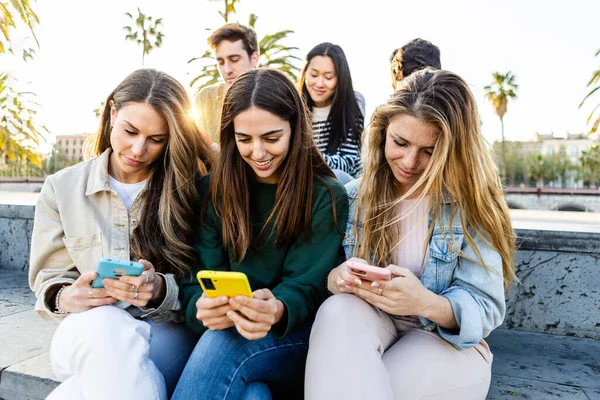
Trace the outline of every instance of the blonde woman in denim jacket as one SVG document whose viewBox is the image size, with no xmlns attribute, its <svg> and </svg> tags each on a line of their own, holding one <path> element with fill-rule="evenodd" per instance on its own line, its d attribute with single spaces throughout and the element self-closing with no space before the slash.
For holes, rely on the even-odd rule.
<svg viewBox="0 0 600 400">
<path fill-rule="evenodd" d="M 505 310 L 504 294 L 514 276 L 515 243 L 498 173 L 481 133 L 475 101 L 465 81 L 451 72 L 427 69 L 416 73 L 401 82 L 397 91 L 387 103 L 377 109 L 371 122 L 369 143 L 363 177 L 346 185 L 351 204 L 344 247 L 347 259 L 384 268 L 391 272 L 391 280 L 370 282 L 351 272 L 345 261 L 329 274 L 327 285 L 333 295 L 319 309 L 311 335 L 306 371 L 306 399 L 484 399 L 489 390 L 492 356 L 484 338 L 503 321 Z"/>
<path fill-rule="evenodd" d="M 197 340 L 196 336 L 178 321 L 182 320 L 178 281 L 190 274 L 197 256 L 192 246 L 194 222 L 201 203 L 195 184 L 208 171 L 212 156 L 190 114 L 191 102 L 183 86 L 168 74 L 150 69 L 141 69 L 127 76 L 107 98 L 92 150 L 96 157 L 60 171 L 46 179 L 37 203 L 32 237 L 29 280 L 37 298 L 35 310 L 43 318 L 61 321 L 53 338 L 50 352 L 53 371 L 61 383 L 47 399 L 165 399 L 173 389 Z M 97 277 L 96 266 L 102 257 L 140 261 L 146 267 L 140 277 L 123 276 L 118 279 L 103 279 L 104 288 L 91 288 L 91 281 Z"/>
</svg>

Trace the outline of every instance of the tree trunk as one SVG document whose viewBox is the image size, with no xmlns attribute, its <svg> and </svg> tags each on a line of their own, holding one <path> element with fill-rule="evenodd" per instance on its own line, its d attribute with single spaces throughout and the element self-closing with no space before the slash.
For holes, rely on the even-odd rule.
<svg viewBox="0 0 600 400">
<path fill-rule="evenodd" d="M 505 179 L 506 177 L 506 149 L 505 142 L 504 127 L 503 118 L 501 118 L 501 133 L 502 137 L 501 150 L 501 156 L 502 160 L 501 164 L 501 170 L 502 178 Z"/>
</svg>

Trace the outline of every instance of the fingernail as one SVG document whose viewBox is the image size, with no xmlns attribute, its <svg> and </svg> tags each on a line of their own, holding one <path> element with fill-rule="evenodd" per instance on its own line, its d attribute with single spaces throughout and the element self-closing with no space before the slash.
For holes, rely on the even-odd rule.
<svg viewBox="0 0 600 400">
<path fill-rule="evenodd" d="M 338 284 L 340 285 L 344 285 L 345 283 L 346 282 L 342 279 L 341 278 Z"/>
<path fill-rule="evenodd" d="M 356 279 L 354 280 L 355 284 L 359 285 L 363 284 L 362 283 L 360 279 Z"/>
<path fill-rule="evenodd" d="M 380 285 L 378 282 L 377 282 L 372 282 L 371 286 L 376 288 L 381 286 Z"/>
</svg>

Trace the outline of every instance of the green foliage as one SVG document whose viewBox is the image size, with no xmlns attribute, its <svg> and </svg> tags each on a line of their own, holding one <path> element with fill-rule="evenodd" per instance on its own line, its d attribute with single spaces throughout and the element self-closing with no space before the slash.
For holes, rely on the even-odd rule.
<svg viewBox="0 0 600 400">
<path fill-rule="evenodd" d="M 0 1 L 0 55 L 8 53 L 14 54 L 11 44 L 11 32 L 16 29 L 19 21 L 26 25 L 34 38 L 37 46 L 39 45 L 34 30 L 35 25 L 39 24 L 39 19 L 33 10 L 29 0 L 11 0 L 8 2 L 4 1 Z M 27 61 L 31 59 L 35 53 L 35 49 L 30 48 L 23 49 L 23 60 Z"/>
<path fill-rule="evenodd" d="M 136 18 L 129 12 L 124 14 L 131 19 L 131 26 L 124 26 L 123 28 L 126 33 L 125 40 L 133 41 L 135 43 L 142 46 L 142 66 L 144 66 L 145 55 L 147 55 L 155 48 L 160 48 L 164 37 L 164 34 L 159 30 L 162 26 L 162 18 L 153 19 L 153 17 L 143 14 L 139 8 L 137 8 L 138 14 Z"/>
<path fill-rule="evenodd" d="M 537 183 L 539 187 L 543 187 L 543 180 L 548 176 L 547 164 L 542 154 L 529 154 L 527 161 L 527 171 L 530 177 L 532 177 Z"/>
<path fill-rule="evenodd" d="M 259 42 L 259 66 L 278 69 L 286 74 L 295 82 L 298 78 L 301 69 L 295 65 L 293 61 L 301 61 L 301 59 L 292 53 L 299 49 L 296 47 L 283 45 L 281 42 L 295 31 L 290 30 L 285 30 L 274 33 L 265 35 Z M 195 76 L 190 82 L 190 87 L 196 87 L 196 94 L 203 88 L 216 83 L 220 81 L 219 71 L 214 59 L 212 50 L 209 48 L 199 57 L 194 57 L 188 61 L 188 65 L 199 60 L 203 62 L 199 75 Z M 226 0 L 226 4 L 230 5 L 227 13 L 220 13 L 226 23 L 229 21 L 229 12 L 235 12 L 235 5 L 236 1 Z M 247 25 L 254 28 L 258 18 L 255 14 L 251 14 Z M 211 31 L 208 27 L 206 30 Z"/>
<path fill-rule="evenodd" d="M 595 178 L 596 172 L 600 167 L 600 144 L 595 144 L 590 147 L 590 149 L 583 151 L 580 158 L 580 162 L 583 169 L 587 172 L 589 172 L 589 180 L 591 189 L 596 187 L 596 180 Z"/>
<path fill-rule="evenodd" d="M 31 99 L 36 95 L 29 92 L 20 92 L 15 89 L 15 81 L 6 72 L 0 72 L 0 176 L 18 176 L 22 174 L 29 176 L 37 176 L 41 174 L 42 156 L 36 149 L 44 139 L 47 129 L 35 122 L 38 104 Z M 33 9 L 29 0 L 12 0 L 8 2 L 0 0 L 0 58 L 15 54 L 11 42 L 11 34 L 20 24 L 24 24 L 29 30 L 38 46 L 37 38 L 35 36 L 34 27 L 39 24 L 39 20 Z M 30 48 L 23 48 L 22 59 L 26 62 L 33 59 L 36 50 Z"/>
<path fill-rule="evenodd" d="M 9 85 L 11 81 L 7 73 L 0 73 L 0 168 L 10 163 L 22 163 L 26 160 L 30 163 L 41 167 L 41 154 L 36 150 L 44 139 L 44 134 L 48 132 L 46 128 L 36 123 L 35 118 L 37 112 L 36 108 L 37 104 L 29 99 L 35 95 L 28 92 L 17 92 Z"/>
<path fill-rule="evenodd" d="M 543 187 L 545 182 L 552 182 L 559 181 L 564 186 L 570 176 L 577 172 L 578 166 L 573 164 L 566 153 L 564 146 L 561 146 L 560 150 L 556 153 L 550 155 L 534 154 L 530 154 L 527 160 L 527 171 L 530 177 L 535 179 L 539 186 Z"/>
<path fill-rule="evenodd" d="M 63 148 L 56 144 L 54 144 L 51 152 L 45 166 L 45 172 L 48 174 L 53 174 L 58 171 L 69 166 L 77 164 L 80 161 L 77 159 L 68 160 L 68 156 Z"/>
<path fill-rule="evenodd" d="M 580 109 L 586 101 L 593 96 L 596 92 L 600 90 L 600 68 L 593 72 L 592 76 L 586 87 L 590 88 L 590 90 L 579 105 Z M 592 125 L 589 133 L 595 133 L 600 125 L 600 113 L 595 112 L 600 109 L 600 101 L 593 109 L 590 113 L 587 119 L 587 123 Z M 595 54 L 596 58 L 600 53 L 600 48 Z"/>
</svg>

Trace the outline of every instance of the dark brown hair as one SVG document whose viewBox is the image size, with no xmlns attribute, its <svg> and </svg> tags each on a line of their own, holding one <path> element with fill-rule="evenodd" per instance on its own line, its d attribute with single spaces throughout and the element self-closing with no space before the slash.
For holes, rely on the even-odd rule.
<svg viewBox="0 0 600 400">
<path fill-rule="evenodd" d="M 244 48 L 247 52 L 249 57 L 254 53 L 259 51 L 258 42 L 256 33 L 252 28 L 236 23 L 229 23 L 222 26 L 213 32 L 208 39 L 208 43 L 211 47 L 214 50 L 221 41 L 225 40 L 233 42 L 240 40 L 242 41 Z"/>
<path fill-rule="evenodd" d="M 291 135 L 288 153 L 281 166 L 281 177 L 277 188 L 275 204 L 271 213 L 264 225 L 263 230 L 274 220 L 272 233 L 277 230 L 276 245 L 281 246 L 289 245 L 303 232 L 308 239 L 311 233 L 313 185 L 315 179 L 323 180 L 324 176 L 335 177 L 321 156 L 313 141 L 310 120 L 306 106 L 290 80 L 282 73 L 276 70 L 258 68 L 240 75 L 226 92 L 221 119 L 221 153 L 209 186 L 217 215 L 221 220 L 221 227 L 224 246 L 232 248 L 234 259 L 238 263 L 242 261 L 249 246 L 253 243 L 250 204 L 249 182 L 255 178 L 255 173 L 241 156 L 237 148 L 233 121 L 236 116 L 253 106 L 269 112 L 289 122 L 291 129 Z M 329 187 L 334 207 L 334 222 L 335 220 L 335 195 Z"/>
</svg>

